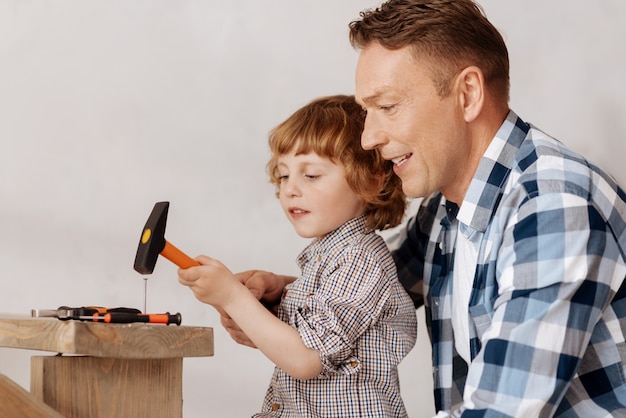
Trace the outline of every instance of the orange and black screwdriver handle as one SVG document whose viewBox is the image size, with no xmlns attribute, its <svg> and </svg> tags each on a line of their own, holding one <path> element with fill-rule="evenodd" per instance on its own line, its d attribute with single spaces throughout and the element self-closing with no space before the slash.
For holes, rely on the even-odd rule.
<svg viewBox="0 0 626 418">
<path fill-rule="evenodd" d="M 180 325 L 182 321 L 181 313 L 171 314 L 168 312 L 161 314 L 139 314 L 119 312 L 109 312 L 102 314 L 96 314 L 89 316 L 81 317 L 77 318 L 84 321 L 102 322 L 107 323 L 141 323 L 164 324 L 168 325 L 171 324 Z"/>
</svg>

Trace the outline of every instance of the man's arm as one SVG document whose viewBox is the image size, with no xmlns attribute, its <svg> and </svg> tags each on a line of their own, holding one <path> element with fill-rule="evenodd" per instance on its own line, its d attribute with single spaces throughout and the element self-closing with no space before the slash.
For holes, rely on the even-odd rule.
<svg viewBox="0 0 626 418">
<path fill-rule="evenodd" d="M 399 280 L 413 301 L 416 309 L 424 304 L 423 281 L 425 257 L 432 228 L 438 208 L 441 203 L 441 193 L 436 193 L 422 201 L 415 216 L 408 221 L 405 226 L 395 234 L 386 239 L 387 245 L 391 251 L 397 268 Z"/>
</svg>

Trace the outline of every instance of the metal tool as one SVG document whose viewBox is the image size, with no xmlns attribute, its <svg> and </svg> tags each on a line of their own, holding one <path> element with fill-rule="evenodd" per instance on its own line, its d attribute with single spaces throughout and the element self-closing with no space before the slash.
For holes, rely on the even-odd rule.
<svg viewBox="0 0 626 418">
<path fill-rule="evenodd" d="M 133 323 L 137 322 L 142 323 L 167 324 L 173 324 L 180 325 L 182 321 L 181 313 L 171 314 L 168 312 L 160 314 L 143 314 L 140 310 L 132 308 L 106 308 L 93 306 L 79 307 L 72 307 L 62 306 L 54 310 L 47 310 L 35 309 L 31 310 L 31 317 L 55 317 L 61 320 L 74 320 L 98 322 L 113 323 Z"/>
<path fill-rule="evenodd" d="M 144 289 L 143 302 L 143 306 L 144 308 L 143 313 L 147 313 L 147 292 L 148 278 L 146 277 L 144 277 Z"/>
<path fill-rule="evenodd" d="M 194 266 L 201 265 L 196 261 L 171 244 L 165 238 L 165 230 L 169 206 L 169 202 L 164 201 L 156 203 L 145 225 L 141 235 L 134 264 L 134 269 L 141 274 L 151 274 L 153 271 L 158 258 L 159 254 L 163 256 L 182 268 L 188 268 Z"/>
</svg>

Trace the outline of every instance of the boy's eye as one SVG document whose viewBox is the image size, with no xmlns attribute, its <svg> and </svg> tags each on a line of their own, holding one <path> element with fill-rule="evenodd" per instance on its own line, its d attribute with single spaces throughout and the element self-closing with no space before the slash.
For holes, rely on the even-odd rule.
<svg viewBox="0 0 626 418">
<path fill-rule="evenodd" d="M 289 176 L 287 175 L 282 175 L 278 177 L 279 182 L 283 182 L 287 180 Z"/>
<path fill-rule="evenodd" d="M 319 178 L 317 177 L 321 177 L 319 175 L 305 174 L 305 177 L 308 179 L 313 180 Z"/>
</svg>

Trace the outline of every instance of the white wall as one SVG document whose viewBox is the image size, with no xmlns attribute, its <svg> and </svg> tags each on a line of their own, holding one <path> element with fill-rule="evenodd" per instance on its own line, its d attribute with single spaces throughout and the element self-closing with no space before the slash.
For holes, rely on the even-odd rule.
<svg viewBox="0 0 626 418">
<path fill-rule="evenodd" d="M 171 201 L 166 238 L 192 256 L 204 253 L 220 259 L 235 271 L 258 268 L 296 274 L 294 258 L 306 242 L 297 237 L 281 212 L 265 173 L 267 132 L 297 108 L 318 95 L 353 92 L 353 73 L 357 55 L 347 43 L 347 25 L 361 9 L 378 4 L 370 0 L 236 0 L 0 0 L 0 312 L 29 315 L 30 309 L 70 305 L 143 306 L 143 279 L 132 267 L 140 231 L 155 201 Z M 626 85 L 623 77 L 626 60 L 626 2 L 619 0 L 582 1 L 578 0 L 483 0 L 484 10 L 508 40 L 512 65 L 512 107 L 525 118 L 602 164 L 625 184 Z M 184 360 L 184 417 L 245 417 L 259 409 L 273 366 L 256 351 L 234 344 L 223 330 L 213 309 L 200 303 L 177 282 L 175 266 L 161 259 L 148 282 L 148 311 L 181 311 L 184 324 L 215 327 L 215 357 Z M 411 418 L 429 417 L 433 412 L 430 377 L 430 351 L 424 325 L 420 324 L 419 344 L 401 366 L 402 390 Z M 30 355 L 42 353 L 1 348 L 0 371 L 28 388 Z"/>
</svg>

